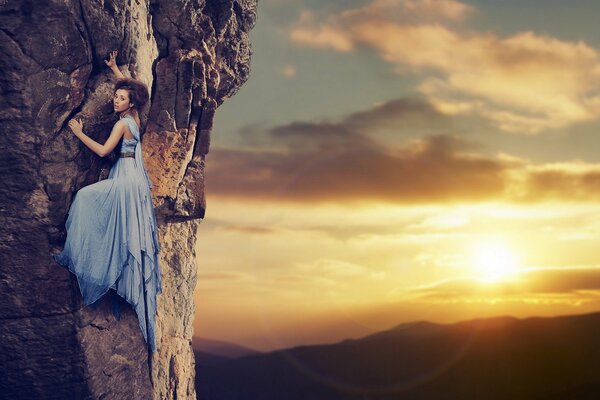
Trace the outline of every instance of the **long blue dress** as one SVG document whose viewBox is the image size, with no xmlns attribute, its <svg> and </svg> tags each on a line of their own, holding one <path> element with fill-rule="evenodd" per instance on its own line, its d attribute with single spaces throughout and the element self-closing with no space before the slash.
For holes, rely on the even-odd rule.
<svg viewBox="0 0 600 400">
<path fill-rule="evenodd" d="M 121 152 L 134 152 L 134 157 L 121 157 L 111 168 L 108 178 L 82 188 L 76 194 L 71 205 L 66 222 L 67 238 L 62 252 L 52 257 L 76 275 L 85 306 L 94 303 L 110 289 L 114 290 L 131 305 L 137 314 L 143 336 L 152 352 L 156 351 L 155 324 L 157 304 L 156 300 L 157 294 L 162 292 L 161 273 L 158 258 L 159 248 L 155 211 L 151 196 L 151 182 L 146 172 L 142 155 L 139 128 L 132 116 L 122 117 L 135 139 L 122 139 Z"/>
</svg>

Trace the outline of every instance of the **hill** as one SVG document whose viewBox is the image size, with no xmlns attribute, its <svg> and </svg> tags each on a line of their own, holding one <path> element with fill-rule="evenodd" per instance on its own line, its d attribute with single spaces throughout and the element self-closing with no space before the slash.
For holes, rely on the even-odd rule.
<svg viewBox="0 0 600 400">
<path fill-rule="evenodd" d="M 422 321 L 406 324 L 359 339 L 346 340 L 335 344 L 304 346 L 207 363 L 199 362 L 196 379 L 198 400 L 389 400 L 393 399 L 412 400 L 481 400 L 518 400 L 522 399 L 543 400 L 583 400 L 600 398 L 600 312 L 586 315 L 519 319 L 512 317 L 477 319 L 445 325 Z"/>
</svg>

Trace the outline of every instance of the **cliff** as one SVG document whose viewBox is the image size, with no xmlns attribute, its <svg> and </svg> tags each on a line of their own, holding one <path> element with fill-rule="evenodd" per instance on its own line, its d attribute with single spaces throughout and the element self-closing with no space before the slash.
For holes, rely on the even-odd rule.
<svg viewBox="0 0 600 400">
<path fill-rule="evenodd" d="M 18 399 L 195 399 L 193 353 L 191 346 L 194 313 L 193 294 L 196 281 L 195 240 L 205 214 L 204 171 L 214 113 L 226 98 L 233 96 L 249 76 L 251 51 L 248 35 L 256 20 L 256 0 L 101 0 L 23 1 L 0 0 L 0 123 L 2 127 L 0 167 L 0 366 L 0 398 Z M 159 224 L 163 293 L 158 296 L 157 353 L 149 357 L 134 311 L 124 306 L 120 320 L 113 316 L 107 295 L 97 308 L 83 307 L 76 278 L 53 261 L 50 254 L 62 248 L 65 238 L 64 224 L 73 195 L 82 187 L 102 179 L 110 167 L 110 160 L 97 157 L 76 138 L 66 124 L 72 117 L 82 119 L 85 133 L 104 143 L 116 118 L 111 104 L 114 79 L 103 61 L 114 49 L 119 50 L 117 63 L 124 74 L 144 81 L 151 89 L 151 101 L 142 114 L 142 140 L 146 166 L 153 183 L 153 197 Z"/>
</svg>

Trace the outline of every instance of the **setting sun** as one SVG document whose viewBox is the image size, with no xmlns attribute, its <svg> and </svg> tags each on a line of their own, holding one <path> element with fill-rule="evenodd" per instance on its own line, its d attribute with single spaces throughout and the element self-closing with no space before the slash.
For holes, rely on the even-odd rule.
<svg viewBox="0 0 600 400">
<path fill-rule="evenodd" d="M 495 282 L 515 276 L 519 271 L 518 258 L 516 254 L 504 244 L 499 241 L 482 241 L 474 244 L 472 250 L 472 258 L 473 266 L 481 280 L 485 282 Z"/>
</svg>

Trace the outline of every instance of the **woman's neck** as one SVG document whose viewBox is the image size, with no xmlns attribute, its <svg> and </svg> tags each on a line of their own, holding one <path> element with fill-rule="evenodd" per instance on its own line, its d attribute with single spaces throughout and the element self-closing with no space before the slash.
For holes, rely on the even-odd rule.
<svg viewBox="0 0 600 400">
<path fill-rule="evenodd" d="M 130 115 L 135 118 L 135 111 L 131 111 L 127 110 L 122 113 L 121 113 L 119 117 L 120 119 L 125 117 L 126 115 Z"/>
</svg>

